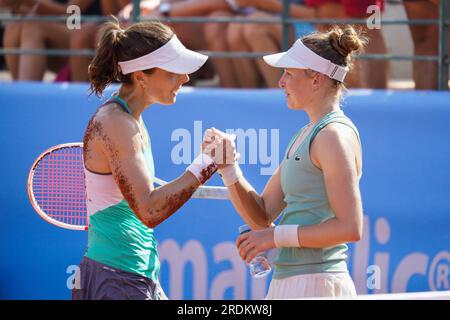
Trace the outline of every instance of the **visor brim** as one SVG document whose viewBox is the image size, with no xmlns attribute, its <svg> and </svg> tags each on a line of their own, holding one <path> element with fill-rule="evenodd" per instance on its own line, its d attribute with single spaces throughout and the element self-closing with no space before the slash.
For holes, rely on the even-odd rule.
<svg viewBox="0 0 450 320">
<path fill-rule="evenodd" d="M 280 53 L 263 56 L 264 61 L 271 66 L 279 68 L 288 68 L 305 69 L 309 69 L 305 65 L 289 56 L 290 55 L 286 52 L 282 52 Z"/>
<path fill-rule="evenodd" d="M 158 66 L 158 68 L 174 73 L 179 74 L 190 74 L 200 69 L 205 63 L 208 58 L 208 56 L 199 53 L 188 49 L 184 48 L 180 53 L 178 57 L 162 65 Z"/>
</svg>

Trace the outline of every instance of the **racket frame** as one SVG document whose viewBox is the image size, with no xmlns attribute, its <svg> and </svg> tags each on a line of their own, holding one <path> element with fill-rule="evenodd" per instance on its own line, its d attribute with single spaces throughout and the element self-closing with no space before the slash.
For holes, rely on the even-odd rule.
<svg viewBox="0 0 450 320">
<path fill-rule="evenodd" d="M 88 229 L 87 225 L 84 226 L 65 223 L 57 220 L 46 214 L 37 203 L 35 196 L 33 192 L 33 179 L 35 172 L 36 168 L 40 162 L 46 155 L 50 154 L 56 150 L 59 150 L 63 148 L 83 147 L 83 143 L 75 142 L 73 143 L 67 143 L 56 145 L 47 149 L 38 156 L 31 167 L 28 177 L 27 186 L 27 190 L 30 202 L 36 212 L 47 222 L 62 228 L 73 230 L 83 230 L 83 231 Z"/>
</svg>

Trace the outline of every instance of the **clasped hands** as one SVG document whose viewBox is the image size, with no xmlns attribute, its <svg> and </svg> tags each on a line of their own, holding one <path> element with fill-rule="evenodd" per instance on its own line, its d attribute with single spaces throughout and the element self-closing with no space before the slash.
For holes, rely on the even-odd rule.
<svg viewBox="0 0 450 320">
<path fill-rule="evenodd" d="M 233 134 L 228 134 L 212 127 L 211 129 L 206 130 L 202 144 L 202 153 L 210 156 L 217 165 L 219 170 L 225 168 L 226 166 L 234 164 L 239 158 L 240 155 L 236 151 L 236 147 L 235 142 L 236 136 Z"/>
<path fill-rule="evenodd" d="M 240 175 L 239 169 L 236 169 L 237 165 L 235 165 L 235 168 L 231 168 L 234 163 L 238 160 L 240 155 L 236 151 L 235 138 L 237 137 L 233 134 L 228 134 L 214 128 L 206 130 L 202 146 L 202 152 L 210 156 L 218 166 L 218 168 L 226 185 L 233 183 Z M 259 253 L 266 250 L 271 249 L 275 247 L 274 240 L 274 230 L 272 227 L 261 230 L 256 230 L 240 235 L 236 241 L 236 245 L 241 258 L 248 263 Z M 239 171 L 230 173 L 230 169 L 227 173 L 228 168 Z"/>
</svg>

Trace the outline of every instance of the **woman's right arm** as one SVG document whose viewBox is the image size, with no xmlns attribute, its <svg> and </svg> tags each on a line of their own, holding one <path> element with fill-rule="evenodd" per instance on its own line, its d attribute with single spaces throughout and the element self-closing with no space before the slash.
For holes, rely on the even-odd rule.
<svg viewBox="0 0 450 320">
<path fill-rule="evenodd" d="M 253 229 L 263 229 L 271 226 L 272 222 L 278 217 L 287 204 L 284 201 L 284 195 L 281 188 L 280 177 L 280 168 L 279 166 L 267 183 L 262 194 L 260 196 L 246 179 L 242 175 L 236 183 L 228 187 L 230 198 L 235 208 L 246 223 Z"/>
<path fill-rule="evenodd" d="M 151 176 L 143 154 L 143 142 L 136 122 L 125 113 L 111 113 L 106 117 L 101 118 L 90 124 L 96 128 L 96 139 L 100 140 L 99 144 L 108 161 L 113 176 L 122 194 L 137 217 L 148 227 L 154 228 L 173 214 L 188 200 L 200 185 L 199 181 L 192 173 L 188 171 L 166 185 L 154 189 Z"/>
</svg>

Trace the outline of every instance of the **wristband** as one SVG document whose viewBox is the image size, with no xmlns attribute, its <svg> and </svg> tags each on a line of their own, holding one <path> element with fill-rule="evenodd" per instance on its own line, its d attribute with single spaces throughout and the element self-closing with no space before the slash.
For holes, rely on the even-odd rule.
<svg viewBox="0 0 450 320">
<path fill-rule="evenodd" d="M 228 187 L 236 183 L 243 175 L 238 163 L 234 161 L 234 164 L 229 165 L 224 167 L 224 168 L 219 170 L 219 173 L 222 178 L 223 182 L 226 187 Z"/>
<path fill-rule="evenodd" d="M 280 226 L 276 226 L 274 230 L 274 239 L 275 245 L 277 248 L 284 247 L 296 247 L 296 248 L 300 247 L 300 245 L 298 237 L 298 225 L 282 225 Z"/>
<path fill-rule="evenodd" d="M 217 170 L 217 165 L 209 155 L 202 153 L 196 157 L 192 163 L 187 167 L 186 171 L 190 171 L 197 179 L 203 185 Z"/>
</svg>

